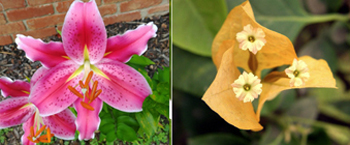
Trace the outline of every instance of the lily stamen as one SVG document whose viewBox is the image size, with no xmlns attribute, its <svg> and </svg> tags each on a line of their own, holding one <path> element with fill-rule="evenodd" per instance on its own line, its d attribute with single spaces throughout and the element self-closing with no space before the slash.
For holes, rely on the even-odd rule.
<svg viewBox="0 0 350 145">
<path fill-rule="evenodd" d="M 51 137 L 55 136 L 53 135 L 55 134 L 51 134 L 51 132 L 48 126 L 47 128 L 46 125 L 43 125 L 35 134 L 34 136 L 34 127 L 32 126 L 30 130 L 30 135 L 26 138 L 29 138 L 27 139 L 34 143 L 40 143 L 38 142 L 46 143 L 50 143 L 51 141 Z M 47 134 L 39 136 L 45 129 L 46 129 Z"/>
<path fill-rule="evenodd" d="M 79 86 L 81 87 L 83 94 L 82 94 L 74 88 L 72 86 L 68 86 L 68 89 L 74 94 L 80 98 L 84 99 L 80 103 L 83 107 L 89 110 L 94 111 L 94 108 L 89 104 L 98 97 L 102 92 L 102 89 L 96 90 L 98 85 L 98 81 L 94 81 L 93 86 L 91 91 L 90 92 L 89 82 L 90 82 L 93 75 L 93 71 L 90 71 L 85 81 L 85 83 L 82 82 L 84 81 L 79 81 Z M 85 97 L 86 98 L 89 100 L 87 104 L 85 101 Z"/>
<path fill-rule="evenodd" d="M 84 96 L 83 95 L 79 93 L 76 89 L 71 86 L 68 86 L 68 89 L 74 94 L 80 98 L 82 98 L 83 100 Z"/>
</svg>

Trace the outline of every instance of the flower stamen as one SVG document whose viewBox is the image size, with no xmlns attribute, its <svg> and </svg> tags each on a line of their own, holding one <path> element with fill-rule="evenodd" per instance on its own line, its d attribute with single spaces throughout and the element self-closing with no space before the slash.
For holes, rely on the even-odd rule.
<svg viewBox="0 0 350 145">
<path fill-rule="evenodd" d="M 255 38 L 253 36 L 248 36 L 248 42 L 249 40 L 252 44 L 255 40 Z"/>
<path fill-rule="evenodd" d="M 243 86 L 244 90 L 249 91 L 251 86 L 248 84 L 246 84 Z"/>
<path fill-rule="evenodd" d="M 102 92 L 102 89 L 96 90 L 98 85 L 98 81 L 94 81 L 93 86 L 91 91 L 89 85 L 89 84 L 91 80 L 93 75 L 93 71 L 90 71 L 85 81 L 85 83 L 82 82 L 84 81 L 79 81 L 79 85 L 82 89 L 81 90 L 83 94 L 79 93 L 76 89 L 70 86 L 68 86 L 68 89 L 74 94 L 78 96 L 78 97 L 84 99 L 80 103 L 83 107 L 89 110 L 94 111 L 94 108 L 89 104 L 98 97 Z M 85 98 L 89 99 L 88 100 L 88 103 L 85 102 Z"/>
<path fill-rule="evenodd" d="M 51 137 L 55 136 L 53 135 L 55 134 L 52 134 L 49 128 L 45 125 L 43 125 L 35 134 L 34 136 L 34 128 L 35 127 L 31 126 L 30 131 L 30 135 L 27 137 L 29 141 L 33 142 L 34 143 L 40 143 L 38 142 L 46 143 L 50 143 L 51 141 Z M 39 136 L 45 129 L 47 134 Z"/>
</svg>

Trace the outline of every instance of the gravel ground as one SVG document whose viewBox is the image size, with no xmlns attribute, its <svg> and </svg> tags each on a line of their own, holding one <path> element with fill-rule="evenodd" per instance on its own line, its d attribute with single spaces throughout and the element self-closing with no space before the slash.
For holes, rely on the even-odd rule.
<svg viewBox="0 0 350 145">
<path fill-rule="evenodd" d="M 108 37 L 113 36 L 118 34 L 122 34 L 126 31 L 131 29 L 135 29 L 138 25 L 147 23 L 152 21 L 158 26 L 157 37 L 151 39 L 148 43 L 148 49 L 143 55 L 151 59 L 156 64 L 145 67 L 151 78 L 158 68 L 167 67 L 169 66 L 169 15 L 164 15 L 162 16 L 155 16 L 151 18 L 147 18 L 133 21 L 129 22 L 116 23 L 111 25 L 106 26 Z M 10 78 L 13 80 L 18 79 L 22 80 L 26 80 L 26 77 L 32 78 L 31 77 L 37 69 L 41 66 L 40 62 L 33 62 L 27 59 L 25 55 L 24 51 L 17 49 L 17 45 L 15 43 L 8 45 L 4 46 L 0 46 L 0 77 L 5 76 Z M 21 125 L 17 126 L 11 128 L 14 129 L 5 134 L 5 145 L 15 145 L 20 144 L 23 131 Z M 59 35 L 55 35 L 42 39 L 47 42 L 50 41 L 62 41 Z M 63 144 L 63 140 L 57 140 L 55 144 Z M 78 144 L 80 143 L 72 141 L 70 144 Z M 0 101 L 5 99 L 2 97 L 0 97 Z"/>
</svg>

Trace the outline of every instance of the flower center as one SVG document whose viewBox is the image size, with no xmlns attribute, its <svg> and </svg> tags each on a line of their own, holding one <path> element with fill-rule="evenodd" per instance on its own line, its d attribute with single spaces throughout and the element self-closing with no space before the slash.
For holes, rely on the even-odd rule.
<svg viewBox="0 0 350 145">
<path fill-rule="evenodd" d="M 251 85 L 247 84 L 246 83 L 243 87 L 245 91 L 249 91 L 251 87 Z"/>
<path fill-rule="evenodd" d="M 248 36 L 248 42 L 249 40 L 252 44 L 255 40 L 255 38 L 253 36 Z"/>
<path fill-rule="evenodd" d="M 299 77 L 297 76 L 301 73 L 297 70 L 296 69 L 293 73 L 294 76 L 297 77 Z"/>
<path fill-rule="evenodd" d="M 93 71 L 90 71 L 90 72 L 86 78 L 85 83 L 82 82 L 84 81 L 79 81 L 79 85 L 81 88 L 81 92 L 84 94 L 82 94 L 73 87 L 72 86 L 68 86 L 68 89 L 74 94 L 80 98 L 84 99 L 81 101 L 81 105 L 85 108 L 89 110 L 94 111 L 94 108 L 90 105 L 92 101 L 98 97 L 102 92 L 102 89 L 96 90 L 98 85 L 98 81 L 94 81 L 93 85 L 92 90 L 90 89 L 89 84 L 91 80 L 93 73 Z M 86 98 L 89 100 L 87 104 L 85 101 L 85 97 Z"/>
<path fill-rule="evenodd" d="M 43 125 L 35 134 L 34 132 L 34 128 L 32 125 L 30 129 L 30 135 L 26 138 L 30 141 L 34 143 L 38 143 L 40 142 L 45 143 L 49 143 L 51 142 L 51 138 L 55 135 L 53 134 L 52 134 L 49 127 L 46 127 L 46 125 Z M 42 133 L 46 128 L 46 133 L 45 135 L 41 135 Z M 42 136 L 39 136 L 40 135 Z"/>
</svg>

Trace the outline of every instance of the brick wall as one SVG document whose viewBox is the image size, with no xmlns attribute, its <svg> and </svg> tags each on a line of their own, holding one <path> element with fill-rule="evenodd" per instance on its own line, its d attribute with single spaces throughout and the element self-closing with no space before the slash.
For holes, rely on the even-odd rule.
<svg viewBox="0 0 350 145">
<path fill-rule="evenodd" d="M 48 36 L 56 34 L 55 25 L 61 30 L 65 15 L 70 5 L 75 0 L 0 0 L 0 2 L 3 6 L 2 8 L 0 4 L 0 45 L 5 45 L 13 42 L 17 34 L 29 35 L 39 39 Z M 124 21 L 130 21 L 146 17 L 165 14 L 169 12 L 169 0 L 95 0 L 106 25 Z"/>
</svg>

